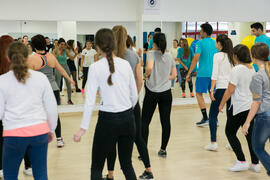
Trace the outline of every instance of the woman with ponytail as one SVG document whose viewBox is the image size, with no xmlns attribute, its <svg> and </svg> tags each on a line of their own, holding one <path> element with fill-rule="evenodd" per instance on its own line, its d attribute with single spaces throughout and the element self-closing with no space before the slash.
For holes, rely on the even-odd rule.
<svg viewBox="0 0 270 180">
<path fill-rule="evenodd" d="M 252 120 L 255 118 L 252 135 L 252 145 L 254 151 L 265 168 L 267 172 L 268 176 L 270 176 L 270 158 L 269 154 L 265 150 L 265 145 L 267 141 L 270 137 L 270 81 L 270 64 L 268 59 L 269 57 L 269 47 L 264 43 L 258 43 L 251 47 L 251 54 L 253 63 L 257 65 L 259 69 L 253 77 L 250 85 L 250 89 L 253 95 L 253 102 L 245 123 L 242 128 L 243 134 L 247 136 L 251 127 L 252 129 Z"/>
<path fill-rule="evenodd" d="M 0 76 L 8 72 L 10 67 L 10 61 L 7 54 L 8 46 L 14 41 L 12 37 L 7 35 L 5 35 L 0 38 Z M 0 178 L 3 177 L 2 159 L 3 141 L 3 127 L 2 122 L 0 117 Z M 32 175 L 32 170 L 30 161 L 27 153 L 25 153 L 24 161 L 25 167 L 23 171 L 25 175 Z"/>
<path fill-rule="evenodd" d="M 128 43 L 127 38 L 127 32 L 125 27 L 121 26 L 114 26 L 113 29 L 112 28 L 116 41 L 116 47 L 114 52 L 117 57 L 120 57 L 128 61 L 133 71 L 135 78 L 138 93 L 140 93 L 142 86 L 142 71 L 139 57 L 136 53 L 136 52 L 129 48 L 127 48 L 126 44 Z M 134 109 L 134 114 L 136 125 L 136 132 L 135 143 L 136 145 L 142 161 L 143 161 L 145 167 L 145 171 L 144 172 L 139 178 L 145 180 L 153 180 L 154 178 L 151 169 L 150 160 L 148 150 L 146 145 L 142 137 L 141 130 L 141 109 L 138 101 Z M 116 147 L 114 147 L 111 153 L 108 155 L 107 160 L 107 164 L 109 173 L 105 179 L 106 180 L 113 180 L 113 176 L 114 168 L 116 157 Z"/>
<path fill-rule="evenodd" d="M 27 59 L 28 57 L 28 51 L 26 46 L 19 42 L 14 42 L 9 47 L 8 52 L 8 56 L 10 60 L 10 71 L 0 77 L 0 119 L 2 119 L 4 128 L 3 135 L 4 139 L 3 152 L 3 162 L 4 180 L 13 180 L 18 178 L 19 166 L 26 151 L 28 153 L 33 169 L 33 175 L 35 180 L 47 180 L 47 154 L 48 144 L 53 138 L 53 133 L 57 124 L 57 106 L 50 83 L 44 74 L 28 69 Z"/>
<path fill-rule="evenodd" d="M 216 136 L 218 119 L 217 119 L 219 112 L 218 108 L 225 92 L 228 86 L 229 81 L 231 72 L 233 66 L 235 66 L 235 63 L 233 59 L 233 45 L 231 39 L 229 39 L 227 35 L 223 34 L 222 34 L 217 37 L 216 42 L 216 46 L 219 51 L 219 52 L 214 55 L 213 62 L 213 68 L 210 95 L 212 102 L 210 107 L 209 118 L 209 125 L 210 129 L 211 143 L 205 146 L 205 149 L 211 151 L 216 151 L 218 147 L 218 145 L 216 142 Z M 230 106 L 230 100 L 228 100 L 227 103 L 226 111 L 227 113 Z"/>
<path fill-rule="evenodd" d="M 90 66 L 88 77 L 85 106 L 80 130 L 74 135 L 74 141 L 79 142 L 82 136 L 89 127 L 93 109 L 95 105 L 97 92 L 99 88 L 102 101 L 98 117 L 98 122 L 96 126 L 92 150 L 91 180 L 101 180 L 105 161 L 108 155 L 115 146 L 118 145 L 118 151 L 121 168 L 127 180 L 137 180 L 131 161 L 133 145 L 135 138 L 135 121 L 133 109 L 137 103 L 138 99 L 138 94 L 134 75 L 129 63 L 125 60 L 114 55 L 115 45 L 115 39 L 112 30 L 108 29 L 100 29 L 95 36 L 95 44 L 99 53 L 104 57 Z"/>
<path fill-rule="evenodd" d="M 144 98 L 142 112 L 142 134 L 144 139 L 147 145 L 148 140 L 149 130 L 149 126 L 153 115 L 157 105 L 159 106 L 160 119 L 162 127 L 162 140 L 161 147 L 158 153 L 159 156 L 163 157 L 167 156 L 166 148 L 169 141 L 171 129 L 170 120 L 171 109 L 172 103 L 171 80 L 176 78 L 176 66 L 174 60 L 169 53 L 165 52 L 167 44 L 165 34 L 161 33 L 156 33 L 153 38 L 153 50 L 147 53 L 146 70 L 146 79 L 147 77 L 145 88 L 146 93 Z"/>
</svg>

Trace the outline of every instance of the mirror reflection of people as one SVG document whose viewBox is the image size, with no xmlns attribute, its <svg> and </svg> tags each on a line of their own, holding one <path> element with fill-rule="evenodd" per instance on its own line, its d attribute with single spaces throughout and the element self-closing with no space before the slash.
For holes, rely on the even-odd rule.
<svg viewBox="0 0 270 180">
<path fill-rule="evenodd" d="M 28 37 L 29 36 L 25 35 L 23 37 L 23 42 L 26 46 L 29 42 L 28 41 Z"/>
</svg>

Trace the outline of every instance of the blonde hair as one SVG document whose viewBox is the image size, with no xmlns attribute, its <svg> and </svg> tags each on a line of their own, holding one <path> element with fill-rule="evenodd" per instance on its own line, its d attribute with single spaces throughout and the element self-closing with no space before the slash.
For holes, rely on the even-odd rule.
<svg viewBox="0 0 270 180">
<path fill-rule="evenodd" d="M 119 57 L 122 58 L 126 57 L 125 56 L 126 44 L 127 35 L 127 31 L 126 28 L 120 25 L 116 25 L 118 26 L 114 26 L 112 29 L 115 39 L 115 47 L 114 54 Z"/>
<path fill-rule="evenodd" d="M 28 66 L 26 59 L 27 59 L 28 55 L 28 50 L 26 46 L 23 43 L 19 42 L 15 42 L 11 44 L 8 49 L 8 56 L 10 60 L 10 69 L 13 70 L 15 76 L 17 80 L 21 83 L 25 84 L 28 77 L 29 77 Z"/>
</svg>

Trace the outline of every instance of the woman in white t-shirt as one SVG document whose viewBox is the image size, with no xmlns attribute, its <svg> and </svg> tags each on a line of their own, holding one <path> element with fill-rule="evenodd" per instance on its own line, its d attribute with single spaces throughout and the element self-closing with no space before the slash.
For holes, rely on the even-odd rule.
<svg viewBox="0 0 270 180">
<path fill-rule="evenodd" d="M 178 40 L 176 39 L 174 39 L 173 42 L 173 46 L 169 51 L 175 61 L 176 65 L 177 72 L 177 76 L 179 83 L 180 88 L 181 86 L 181 77 L 179 69 L 179 63 L 177 59 L 177 53 L 179 48 L 178 44 Z M 174 78 L 171 82 L 171 87 L 174 88 L 175 79 Z"/>
<path fill-rule="evenodd" d="M 90 41 L 86 41 L 85 48 L 83 50 L 81 56 L 82 54 L 81 65 L 81 70 L 83 73 L 83 79 L 82 86 L 82 90 L 81 91 L 83 95 L 84 93 L 84 89 L 87 81 L 88 75 L 89 66 L 93 63 L 94 63 L 95 59 L 95 55 L 97 52 L 92 47 L 92 42 Z"/>
<path fill-rule="evenodd" d="M 232 70 L 228 87 L 224 95 L 219 107 L 219 111 L 221 112 L 225 104 L 231 96 L 231 107 L 229 108 L 227 121 L 226 128 L 225 132 L 228 140 L 237 158 L 235 165 L 228 170 L 235 172 L 243 171 L 249 169 L 256 172 L 260 171 L 259 161 L 256 155 L 253 150 L 251 139 L 253 126 L 253 121 L 251 122 L 248 134 L 246 137 L 248 144 L 252 162 L 252 165 L 249 165 L 245 158 L 240 142 L 236 135 L 238 130 L 245 122 L 252 104 L 252 94 L 249 88 L 252 78 L 255 73 L 255 71 L 252 65 L 250 65 L 251 61 L 250 53 L 248 47 L 240 44 L 233 48 L 235 62 L 237 62 L 236 66 L 232 68 Z"/>
</svg>

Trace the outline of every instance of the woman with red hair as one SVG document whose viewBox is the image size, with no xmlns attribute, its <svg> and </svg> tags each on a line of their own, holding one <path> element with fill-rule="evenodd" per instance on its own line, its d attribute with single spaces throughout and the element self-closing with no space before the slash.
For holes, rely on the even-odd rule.
<svg viewBox="0 0 270 180">
<path fill-rule="evenodd" d="M 9 71 L 10 61 L 7 54 L 7 50 L 9 46 L 14 40 L 11 36 L 7 35 L 5 35 L 0 37 L 0 76 L 8 72 Z M 3 129 L 2 120 L 0 120 L 0 178 L 3 177 L 2 159 L 3 141 Z M 30 161 L 28 156 L 26 152 L 24 160 L 25 163 L 25 167 L 23 172 L 27 175 L 32 175 L 32 170 Z"/>
</svg>

